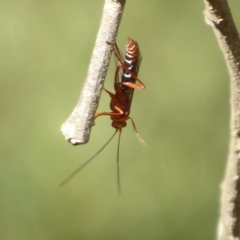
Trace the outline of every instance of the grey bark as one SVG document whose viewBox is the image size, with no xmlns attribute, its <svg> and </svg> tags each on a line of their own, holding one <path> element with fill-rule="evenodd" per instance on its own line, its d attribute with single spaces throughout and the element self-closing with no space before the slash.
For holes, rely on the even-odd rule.
<svg viewBox="0 0 240 240">
<path fill-rule="evenodd" d="M 225 176 L 221 186 L 220 214 L 218 227 L 217 238 L 219 240 L 240 240 L 240 155 L 239 157 L 240 149 L 240 44 L 239 35 L 232 17 L 230 9 L 226 0 L 204 0 L 205 6 L 205 11 L 204 13 L 206 21 L 213 29 L 225 58 L 228 67 L 230 78 L 231 99 L 230 100 L 231 108 L 230 131 L 230 142 L 228 158 L 227 160 Z"/>
<path fill-rule="evenodd" d="M 109 64 L 112 51 L 111 47 L 105 42 L 115 42 L 123 11 L 125 3 L 125 0 L 105 0 L 102 18 L 98 34 L 96 39 L 95 46 L 93 51 L 91 60 L 81 95 L 77 104 L 70 116 L 61 126 L 61 131 L 67 141 L 68 141 L 73 145 L 79 145 L 87 143 L 89 140 L 90 132 L 94 122 L 94 116 L 96 112 Z"/>
</svg>

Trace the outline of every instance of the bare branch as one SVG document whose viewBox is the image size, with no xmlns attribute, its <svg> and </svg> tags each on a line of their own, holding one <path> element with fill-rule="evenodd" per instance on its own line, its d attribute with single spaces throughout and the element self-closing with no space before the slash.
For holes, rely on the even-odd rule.
<svg viewBox="0 0 240 240">
<path fill-rule="evenodd" d="M 218 240 L 239 240 L 240 234 L 240 155 L 239 157 L 240 149 L 240 44 L 239 35 L 233 20 L 228 4 L 226 0 L 204 0 L 206 9 L 205 10 L 205 18 L 207 23 L 212 26 L 226 60 L 230 74 L 231 94 L 231 128 L 229 153 L 224 181 L 221 186 L 222 193 L 221 200 L 221 210 L 218 228 Z"/>
<path fill-rule="evenodd" d="M 61 131 L 65 138 L 67 140 L 73 145 L 79 145 L 84 144 L 88 142 L 90 133 L 94 120 L 94 115 L 96 112 L 101 93 L 108 68 L 110 60 L 112 50 L 110 46 L 105 42 L 115 42 L 123 11 L 125 3 L 125 0 L 105 0 L 102 18 L 99 31 L 97 37 L 91 60 L 82 92 L 76 107 L 75 108 L 68 119 L 63 123 L 61 127 Z"/>
</svg>

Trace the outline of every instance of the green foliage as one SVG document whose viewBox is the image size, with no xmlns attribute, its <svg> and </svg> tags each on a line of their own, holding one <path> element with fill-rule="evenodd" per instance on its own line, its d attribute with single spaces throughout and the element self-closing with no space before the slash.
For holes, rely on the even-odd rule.
<svg viewBox="0 0 240 240">
<path fill-rule="evenodd" d="M 1 149 L 0 186 L 1 190 L 0 211 L 0 238 L 5 240 L 100 239 L 130 240 L 175 239 L 214 239 L 217 224 L 219 201 L 219 187 L 223 177 L 228 147 L 229 117 L 229 78 L 223 57 L 211 28 L 205 24 L 202 13 L 204 9 L 203 4 L 193 1 L 176 2 L 168 1 L 128 1 L 125 10 L 118 38 L 118 45 L 124 50 L 127 37 L 131 37 L 139 42 L 143 59 L 138 77 L 147 85 L 144 91 L 135 91 L 132 109 L 132 116 L 136 123 L 139 131 L 148 144 L 146 149 L 138 143 L 130 123 L 123 131 L 120 155 L 121 164 L 122 196 L 117 194 L 116 167 L 116 139 L 88 166 L 65 187 L 59 189 L 58 184 L 68 175 L 92 155 L 104 144 L 114 131 L 107 117 L 98 118 L 93 128 L 90 141 L 86 146 L 74 147 L 67 143 L 59 132 L 60 126 L 66 119 L 76 104 L 87 70 L 99 25 L 103 4 L 103 0 L 93 4 L 88 1 L 27 1 L 1 1 L 0 6 L 0 57 L 1 71 L 0 75 Z M 114 66 L 113 61 L 106 81 L 106 88 L 112 91 Z M 103 94 L 98 112 L 109 109 L 109 97 Z M 232 9 L 240 9 L 239 3 L 235 3 Z M 235 14 L 236 22 L 240 20 L 239 14 Z"/>
</svg>

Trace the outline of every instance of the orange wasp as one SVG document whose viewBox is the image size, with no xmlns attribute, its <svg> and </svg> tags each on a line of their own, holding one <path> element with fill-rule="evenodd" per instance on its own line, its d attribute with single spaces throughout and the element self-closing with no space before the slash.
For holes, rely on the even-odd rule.
<svg viewBox="0 0 240 240">
<path fill-rule="evenodd" d="M 134 89 L 144 89 L 145 87 L 143 83 L 137 77 L 142 57 L 139 48 L 138 43 L 129 37 L 126 46 L 126 51 L 124 59 L 116 43 L 106 42 L 112 47 L 116 57 L 117 61 L 117 65 L 115 73 L 114 84 L 115 94 L 111 92 L 104 88 L 102 89 L 107 93 L 108 93 L 111 99 L 110 106 L 111 112 L 104 112 L 95 114 L 95 119 L 100 116 L 110 116 L 112 123 L 112 127 L 116 129 L 114 133 L 108 141 L 104 145 L 100 150 L 96 152 L 93 156 L 77 169 L 66 179 L 59 185 L 62 186 L 67 182 L 78 172 L 84 167 L 100 153 L 109 143 L 113 139 L 117 132 L 119 132 L 118 144 L 117 151 L 117 173 L 118 187 L 119 193 L 121 192 L 120 179 L 119 155 L 120 143 L 122 128 L 128 125 L 126 121 L 130 119 L 132 123 L 134 131 L 136 132 L 138 138 L 141 143 L 145 144 L 144 140 L 143 140 L 138 132 L 135 124 L 133 120 L 129 115 L 133 97 Z M 122 70 L 121 81 L 119 79 L 119 71 Z"/>
</svg>

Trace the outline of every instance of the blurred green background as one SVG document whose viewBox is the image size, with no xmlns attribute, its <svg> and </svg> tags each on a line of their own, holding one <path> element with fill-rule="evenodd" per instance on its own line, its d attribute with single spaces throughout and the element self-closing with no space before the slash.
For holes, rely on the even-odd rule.
<svg viewBox="0 0 240 240">
<path fill-rule="evenodd" d="M 90 141 L 86 146 L 72 147 L 59 132 L 61 125 L 70 114 L 77 102 L 84 81 L 102 14 L 103 1 L 41 1 L 33 0 L 13 1 L 0 2 L 0 53 L 1 73 L 0 78 L 1 144 L 0 186 L 1 190 L 0 205 L 0 240 L 44 240 L 87 239 L 122 240 L 183 239 L 206 240 L 215 238 L 219 208 L 219 187 L 223 177 L 228 148 L 229 122 L 229 77 L 223 56 L 211 28 L 205 24 L 203 16 L 204 5 L 202 1 L 166 1 L 160 0 L 127 2 L 117 40 L 120 48 L 124 50 L 127 37 L 131 37 L 139 42 L 143 59 L 139 76 L 146 86 L 145 91 L 135 91 L 132 109 L 132 116 L 136 123 L 139 131 L 148 144 L 146 148 L 140 145 L 130 124 L 123 130 L 120 153 L 121 177 L 123 195 L 118 195 L 116 180 L 116 154 L 117 138 L 89 165 L 63 188 L 59 188 L 59 183 L 99 149 L 113 133 L 110 119 L 106 117 L 99 118 L 92 130 Z M 113 86 L 114 61 L 112 61 L 105 84 L 107 89 L 112 90 Z M 237 26 L 240 24 L 240 2 L 235 2 L 231 5 Z M 109 97 L 103 93 L 98 111 L 109 110 Z"/>
</svg>

